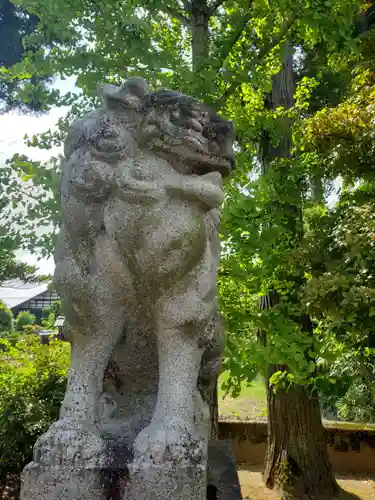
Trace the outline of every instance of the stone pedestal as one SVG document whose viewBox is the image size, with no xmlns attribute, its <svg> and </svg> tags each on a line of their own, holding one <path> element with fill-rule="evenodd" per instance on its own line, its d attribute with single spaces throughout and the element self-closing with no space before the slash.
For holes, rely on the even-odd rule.
<svg viewBox="0 0 375 500">
<path fill-rule="evenodd" d="M 23 471 L 21 500 L 242 500 L 241 492 L 231 441 L 211 441 L 208 447 L 208 468 L 207 472 L 202 461 L 191 459 L 177 462 L 171 458 L 157 464 L 150 460 L 133 461 L 132 451 L 125 447 L 116 450 L 111 463 L 100 468 L 78 467 L 59 465 L 46 467 L 32 461 Z"/>
<path fill-rule="evenodd" d="M 122 500 L 206 500 L 207 478 L 205 465 L 201 463 L 194 463 L 188 460 L 179 463 L 171 459 L 169 460 L 164 460 L 160 463 L 155 463 L 151 460 L 144 460 L 134 463 L 129 467 L 130 475 L 130 482 Z"/>
<path fill-rule="evenodd" d="M 66 465 L 45 467 L 35 462 L 31 462 L 24 470 L 22 474 L 21 500 L 106 500 L 104 484 L 104 477 L 99 469 L 91 469 L 72 467 Z"/>
</svg>

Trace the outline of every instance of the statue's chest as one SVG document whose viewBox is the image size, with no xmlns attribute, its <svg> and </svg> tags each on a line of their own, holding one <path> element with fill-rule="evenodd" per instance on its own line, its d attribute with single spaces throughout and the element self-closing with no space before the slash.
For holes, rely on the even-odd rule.
<svg viewBox="0 0 375 500">
<path fill-rule="evenodd" d="M 107 204 L 104 213 L 104 222 L 108 236 L 118 243 L 120 248 L 132 249 L 136 251 L 140 248 L 153 247 L 156 240 L 161 251 L 166 247 L 177 244 L 177 248 L 182 245 L 176 243 L 184 241 L 184 246 L 198 238 L 205 238 L 206 231 L 204 217 L 190 205 L 166 198 L 154 204 L 132 203 L 116 199 Z"/>
<path fill-rule="evenodd" d="M 163 159 L 150 155 L 144 154 L 128 159 L 122 163 L 120 162 L 118 166 L 118 172 L 120 176 L 125 179 L 128 177 L 135 180 L 144 181 L 154 181 L 160 184 L 164 184 L 173 179 L 177 179 L 180 174 L 177 173 L 170 163 Z"/>
</svg>

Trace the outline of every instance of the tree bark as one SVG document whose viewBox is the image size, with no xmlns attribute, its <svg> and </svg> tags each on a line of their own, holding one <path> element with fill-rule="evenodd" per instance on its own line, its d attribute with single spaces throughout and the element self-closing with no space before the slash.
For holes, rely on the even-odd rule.
<svg viewBox="0 0 375 500">
<path fill-rule="evenodd" d="M 287 392 L 279 390 L 275 393 L 272 388 L 267 387 L 268 417 L 268 446 L 263 477 L 267 487 L 272 488 L 276 486 L 281 488 L 281 499 L 310 500 L 329 500 L 336 497 L 340 489 L 333 475 L 326 448 L 324 432 L 321 420 L 319 401 L 318 396 L 305 388 L 296 386 Z M 271 366 L 269 376 L 278 370 L 285 368 L 280 366 Z"/>
<path fill-rule="evenodd" d="M 312 179 L 312 200 L 317 203 L 323 203 L 324 201 L 324 190 L 323 179 L 318 175 L 314 175 Z"/>
<path fill-rule="evenodd" d="M 276 392 L 267 385 L 268 423 L 268 445 L 263 475 L 266 486 L 272 488 L 276 486 L 280 488 L 282 499 L 308 500 L 331 499 L 336 497 L 340 489 L 335 480 L 327 453 L 318 396 L 310 387 L 294 386 L 287 393 L 279 388 Z M 289 108 L 293 106 L 295 89 L 293 69 L 293 53 L 290 46 L 285 46 L 282 69 L 272 80 L 272 94 L 268 96 L 267 105 L 274 109 L 280 107 Z M 268 136 L 264 135 L 262 143 L 262 171 L 264 175 L 272 168 L 271 162 L 276 158 L 289 158 L 292 144 L 291 125 L 286 132 L 277 146 L 272 146 Z M 273 210 L 283 209 L 286 214 L 285 220 L 289 231 L 293 231 L 297 242 L 302 233 L 302 212 L 297 206 L 274 206 Z M 273 307 L 279 300 L 277 292 L 271 291 L 261 299 L 261 309 Z M 301 331 L 308 335 L 312 335 L 312 325 L 309 317 L 300 318 L 301 324 Z M 280 370 L 287 370 L 286 366 L 275 365 L 269 367 L 269 376 Z M 266 335 L 260 331 L 260 341 L 267 343 Z"/>
<path fill-rule="evenodd" d="M 192 59 L 192 67 L 194 72 L 198 72 L 207 67 L 209 60 L 209 28 L 208 30 L 210 12 L 207 4 L 207 0 L 191 0 L 191 37 Z"/>
</svg>

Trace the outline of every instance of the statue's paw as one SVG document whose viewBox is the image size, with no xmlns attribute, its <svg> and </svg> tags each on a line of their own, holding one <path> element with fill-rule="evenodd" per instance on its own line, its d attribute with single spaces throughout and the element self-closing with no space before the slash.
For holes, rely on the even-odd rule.
<svg viewBox="0 0 375 500">
<path fill-rule="evenodd" d="M 98 427 L 92 422 L 69 418 L 65 418 L 56 422 L 49 428 L 47 432 L 38 438 L 34 447 L 34 460 L 42 465 L 60 465 L 64 464 L 75 465 L 80 465 L 96 467 L 104 460 L 106 449 L 105 443 L 100 434 Z"/>
<path fill-rule="evenodd" d="M 136 460 L 144 457 L 150 458 L 156 462 L 161 462 L 167 453 L 177 459 L 181 459 L 185 458 L 189 448 L 195 447 L 199 441 L 195 431 L 191 426 L 183 425 L 169 424 L 164 421 L 154 421 L 139 434 L 136 439 L 133 446 L 134 454 Z"/>
</svg>

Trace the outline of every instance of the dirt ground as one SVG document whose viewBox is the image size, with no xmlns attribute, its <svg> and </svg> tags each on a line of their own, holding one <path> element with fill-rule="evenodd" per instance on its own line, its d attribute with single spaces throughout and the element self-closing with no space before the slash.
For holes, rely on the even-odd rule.
<svg viewBox="0 0 375 500">
<path fill-rule="evenodd" d="M 266 395 L 264 383 L 259 376 L 251 386 L 244 386 L 240 396 L 235 399 L 224 395 L 223 391 L 219 390 L 219 410 L 221 419 L 261 421 L 266 421 L 267 411 Z M 239 464 L 238 468 L 243 497 L 245 499 L 258 500 L 280 500 L 277 491 L 270 490 L 264 487 L 260 470 L 256 470 L 245 464 Z M 355 474 L 351 475 L 337 475 L 338 484 L 346 491 L 354 496 L 348 495 L 353 500 L 375 500 L 375 476 L 370 478 L 360 474 Z M 328 422 L 324 421 L 325 425 L 345 426 L 345 428 L 353 427 L 357 427 L 358 423 L 348 423 Z M 226 380 L 227 374 L 221 376 L 222 382 Z"/>
<path fill-rule="evenodd" d="M 255 470 L 246 464 L 238 464 L 238 470 L 240 482 L 244 499 L 259 500 L 280 500 L 277 491 L 270 490 L 264 487 L 262 480 L 261 473 L 259 470 Z M 375 500 L 375 477 L 370 478 L 359 474 L 354 474 L 352 475 L 336 475 L 338 482 L 343 489 L 348 492 L 357 496 L 352 499 L 358 498 L 362 500 Z"/>
</svg>

